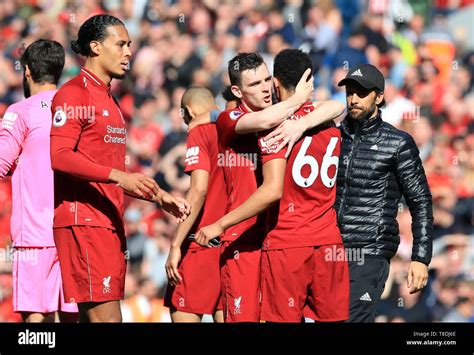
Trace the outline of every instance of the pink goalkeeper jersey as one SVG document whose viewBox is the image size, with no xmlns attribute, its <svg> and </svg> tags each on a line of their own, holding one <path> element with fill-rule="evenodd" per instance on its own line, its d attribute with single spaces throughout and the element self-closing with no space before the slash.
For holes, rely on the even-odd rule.
<svg viewBox="0 0 474 355">
<path fill-rule="evenodd" d="M 44 247 L 55 246 L 53 236 L 54 199 L 53 182 L 53 175 L 50 158 L 51 102 L 56 90 L 41 92 L 10 106 L 5 113 L 0 123 L 0 178 L 2 178 L 13 168 L 12 180 L 13 202 L 11 225 L 12 242 L 14 247 Z"/>
</svg>

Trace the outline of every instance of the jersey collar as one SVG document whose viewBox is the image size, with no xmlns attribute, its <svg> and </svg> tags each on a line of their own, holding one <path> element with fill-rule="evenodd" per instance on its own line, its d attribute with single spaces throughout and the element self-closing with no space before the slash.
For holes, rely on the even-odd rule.
<svg viewBox="0 0 474 355">
<path fill-rule="evenodd" d="M 239 110 L 245 113 L 249 113 L 250 111 L 247 109 L 243 103 L 240 103 L 238 107 L 236 108 Z"/>
<path fill-rule="evenodd" d="M 81 69 L 81 74 L 83 78 L 84 85 L 86 86 L 90 84 L 106 92 L 110 92 L 110 86 L 105 84 L 104 82 L 89 70 L 84 67 L 82 68 Z"/>
</svg>

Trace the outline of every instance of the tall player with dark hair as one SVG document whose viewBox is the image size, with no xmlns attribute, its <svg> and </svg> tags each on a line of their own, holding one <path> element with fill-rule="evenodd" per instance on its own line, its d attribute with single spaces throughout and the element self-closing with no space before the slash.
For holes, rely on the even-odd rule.
<svg viewBox="0 0 474 355">
<path fill-rule="evenodd" d="M 71 47 L 77 53 L 86 57 L 86 62 L 79 75 L 64 85 L 55 96 L 52 103 L 53 123 L 51 130 L 51 156 L 52 166 L 55 171 L 55 203 L 54 236 L 62 267 L 62 275 L 66 299 L 77 301 L 82 320 L 89 320 L 93 322 L 121 322 L 121 316 L 119 300 L 123 299 L 126 266 L 125 253 L 126 246 L 123 220 L 124 192 L 136 197 L 158 202 L 181 222 L 189 213 L 189 204 L 183 199 L 173 197 L 159 188 L 155 181 L 143 174 L 125 172 L 126 126 L 117 102 L 110 92 L 111 79 L 123 79 L 130 64 L 130 38 L 122 21 L 110 15 L 98 15 L 90 18 L 80 27 L 77 40 L 72 42 Z"/>
<path fill-rule="evenodd" d="M 77 321 L 77 305 L 73 303 L 65 303 L 62 287 L 59 261 L 53 237 L 54 196 L 53 175 L 50 160 L 50 148 L 51 102 L 63 69 L 65 58 L 64 49 L 58 42 L 40 39 L 28 46 L 21 56 L 21 63 L 24 71 L 23 82 L 24 94 L 26 99 L 10 106 L 4 115 L 0 129 L 0 180 L 12 169 L 13 207 L 11 229 L 13 252 L 13 307 L 15 312 L 20 312 L 25 322 L 54 322 L 54 312 L 59 311 L 60 321 Z"/>
</svg>

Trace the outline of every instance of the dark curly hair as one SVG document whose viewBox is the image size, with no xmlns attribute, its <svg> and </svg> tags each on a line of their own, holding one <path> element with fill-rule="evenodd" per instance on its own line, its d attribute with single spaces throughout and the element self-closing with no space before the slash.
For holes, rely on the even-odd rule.
<svg viewBox="0 0 474 355">
<path fill-rule="evenodd" d="M 273 73 L 274 77 L 278 79 L 282 86 L 287 90 L 293 91 L 306 70 L 310 67 L 313 72 L 313 64 L 310 56 L 306 53 L 298 49 L 284 49 L 275 58 L 274 62 Z"/>
<path fill-rule="evenodd" d="M 91 55 L 91 51 L 90 44 L 91 41 L 98 41 L 102 42 L 107 36 L 107 27 L 112 26 L 125 26 L 123 22 L 119 19 L 113 16 L 101 14 L 92 17 L 85 21 L 81 26 L 78 33 L 78 39 L 71 42 L 71 49 L 76 53 L 87 57 Z"/>
</svg>

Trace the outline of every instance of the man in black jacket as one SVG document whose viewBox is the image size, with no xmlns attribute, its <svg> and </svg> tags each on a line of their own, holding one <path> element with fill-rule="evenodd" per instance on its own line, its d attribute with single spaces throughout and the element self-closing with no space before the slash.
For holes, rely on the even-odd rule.
<svg viewBox="0 0 474 355">
<path fill-rule="evenodd" d="M 338 213 L 338 222 L 348 257 L 350 272 L 350 322 L 374 322 L 376 310 L 388 276 L 390 259 L 396 252 L 400 241 L 398 225 L 396 218 L 402 194 L 412 216 L 413 245 L 411 263 L 408 271 L 407 286 L 411 293 L 419 292 L 426 284 L 428 277 L 428 267 L 432 253 L 432 199 L 418 150 L 412 137 L 382 120 L 380 109 L 384 104 L 384 78 L 378 69 L 372 65 L 364 64 L 351 69 L 346 76 L 338 85 L 346 87 L 347 108 L 348 114 L 341 126 L 342 145 L 337 180 L 337 194 L 335 206 Z"/>
</svg>

